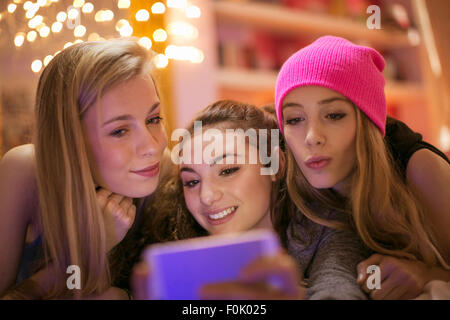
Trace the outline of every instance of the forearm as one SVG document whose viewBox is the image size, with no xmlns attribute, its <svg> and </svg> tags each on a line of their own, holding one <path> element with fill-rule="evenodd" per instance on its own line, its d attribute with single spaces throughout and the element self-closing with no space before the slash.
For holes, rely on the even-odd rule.
<svg viewBox="0 0 450 320">
<path fill-rule="evenodd" d="M 367 299 L 367 295 L 363 291 L 357 283 L 357 274 L 356 267 L 358 263 L 368 257 L 370 253 L 354 233 L 341 231 L 328 230 L 328 233 L 322 241 L 318 249 L 311 267 L 307 295 L 309 299 L 358 299 L 362 300 Z"/>
</svg>

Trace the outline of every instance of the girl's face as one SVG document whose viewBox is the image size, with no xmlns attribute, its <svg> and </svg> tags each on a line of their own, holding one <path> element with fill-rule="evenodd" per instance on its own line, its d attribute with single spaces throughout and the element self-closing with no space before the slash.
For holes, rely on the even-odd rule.
<svg viewBox="0 0 450 320">
<path fill-rule="evenodd" d="M 272 228 L 270 217 L 270 202 L 272 183 L 276 177 L 260 174 L 261 164 L 249 164 L 249 152 L 252 147 L 247 144 L 247 150 L 237 150 L 233 143 L 226 143 L 225 134 L 214 136 L 214 139 L 224 139 L 223 153 L 210 156 L 200 164 L 180 164 L 180 172 L 186 204 L 188 209 L 199 224 L 212 235 L 244 231 L 256 228 Z M 193 153 L 196 148 L 202 148 L 198 140 L 193 138 L 192 159 L 194 159 Z M 234 164 L 226 164 L 226 160 L 233 160 Z M 203 142 L 203 149 L 207 147 L 207 143 Z M 220 159 L 224 164 L 219 164 Z"/>
<path fill-rule="evenodd" d="M 96 103 L 89 108 L 83 116 L 84 131 L 85 139 L 90 145 L 90 156 L 93 167 L 94 179 L 97 184 L 116 193 L 130 197 L 138 198 L 146 196 L 154 192 L 158 184 L 160 161 L 164 150 L 167 144 L 167 139 L 165 131 L 160 121 L 160 103 L 155 87 L 151 78 L 135 77 L 110 89 L 103 95 L 100 106 Z"/>
<path fill-rule="evenodd" d="M 299 167 L 310 184 L 317 189 L 332 188 L 338 192 L 345 195 L 348 191 L 352 173 L 356 163 L 356 149 L 355 145 L 356 129 L 356 114 L 352 103 L 344 96 L 330 89 L 317 86 L 307 86 L 294 89 L 287 94 L 283 101 L 283 122 L 285 139 Z"/>
</svg>

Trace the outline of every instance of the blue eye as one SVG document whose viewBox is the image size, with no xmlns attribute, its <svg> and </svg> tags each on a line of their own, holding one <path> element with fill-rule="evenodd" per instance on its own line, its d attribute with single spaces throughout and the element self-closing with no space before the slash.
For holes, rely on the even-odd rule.
<svg viewBox="0 0 450 320">
<path fill-rule="evenodd" d="M 235 168 L 229 168 L 225 169 L 220 172 L 220 175 L 230 175 L 235 172 L 239 170 L 241 168 L 237 167 L 233 167 Z"/>
<path fill-rule="evenodd" d="M 187 183 L 183 183 L 183 186 L 188 188 L 192 188 L 200 182 L 199 180 L 192 180 L 190 181 L 185 182 Z"/>
<path fill-rule="evenodd" d="M 127 132 L 127 130 L 125 129 L 117 129 L 113 131 L 109 134 L 112 136 L 115 137 L 120 137 L 124 136 Z"/>
<path fill-rule="evenodd" d="M 158 124 L 164 119 L 159 116 L 158 116 L 156 117 L 151 118 L 146 121 L 146 124 Z"/>
<path fill-rule="evenodd" d="M 328 118 L 334 121 L 340 120 L 341 119 L 345 117 L 347 115 L 344 113 L 331 113 L 327 115 Z"/>
</svg>

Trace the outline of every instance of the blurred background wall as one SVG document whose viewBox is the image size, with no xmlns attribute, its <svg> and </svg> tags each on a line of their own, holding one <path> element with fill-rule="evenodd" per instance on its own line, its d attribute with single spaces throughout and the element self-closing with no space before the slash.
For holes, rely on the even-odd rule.
<svg viewBox="0 0 450 320">
<path fill-rule="evenodd" d="M 360 44 L 372 46 L 382 53 L 388 63 L 384 74 L 387 80 L 386 91 L 389 114 L 400 119 L 448 154 L 450 150 L 450 65 L 449 23 L 450 1 L 446 0 L 181 0 L 158 1 L 154 0 L 75 1 L 53 0 L 26 1 L 20 0 L 0 0 L 0 156 L 15 145 L 32 142 L 34 98 L 38 79 L 43 69 L 58 51 L 76 42 L 123 37 L 137 37 L 143 46 L 155 52 L 156 77 L 161 91 L 168 134 L 175 128 L 186 126 L 196 112 L 218 99 L 232 99 L 262 105 L 273 102 L 276 75 L 283 62 L 293 53 L 320 36 L 328 34 L 341 36 Z M 369 28 L 376 20 L 376 11 L 370 11 L 371 5 L 379 7 L 380 29 Z"/>
</svg>

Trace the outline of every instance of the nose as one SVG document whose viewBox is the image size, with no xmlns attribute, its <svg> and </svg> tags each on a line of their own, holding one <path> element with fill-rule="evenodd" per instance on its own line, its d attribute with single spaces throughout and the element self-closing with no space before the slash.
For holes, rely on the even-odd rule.
<svg viewBox="0 0 450 320">
<path fill-rule="evenodd" d="M 315 146 L 324 145 L 326 141 L 326 138 L 319 121 L 315 120 L 317 121 L 312 121 L 308 124 L 307 131 L 305 139 L 306 144 L 309 146 Z"/>
<path fill-rule="evenodd" d="M 217 184 L 207 180 L 208 179 L 203 179 L 203 180 L 200 187 L 200 200 L 205 206 L 209 206 L 213 205 L 216 201 L 220 200 L 222 196 L 222 192 Z"/>
<path fill-rule="evenodd" d="M 146 127 L 139 131 L 139 136 L 138 141 L 136 147 L 136 151 L 137 155 L 144 157 L 152 156 L 157 155 L 162 153 L 167 144 L 167 140 L 164 132 L 161 132 L 162 128 L 148 128 Z"/>
</svg>

